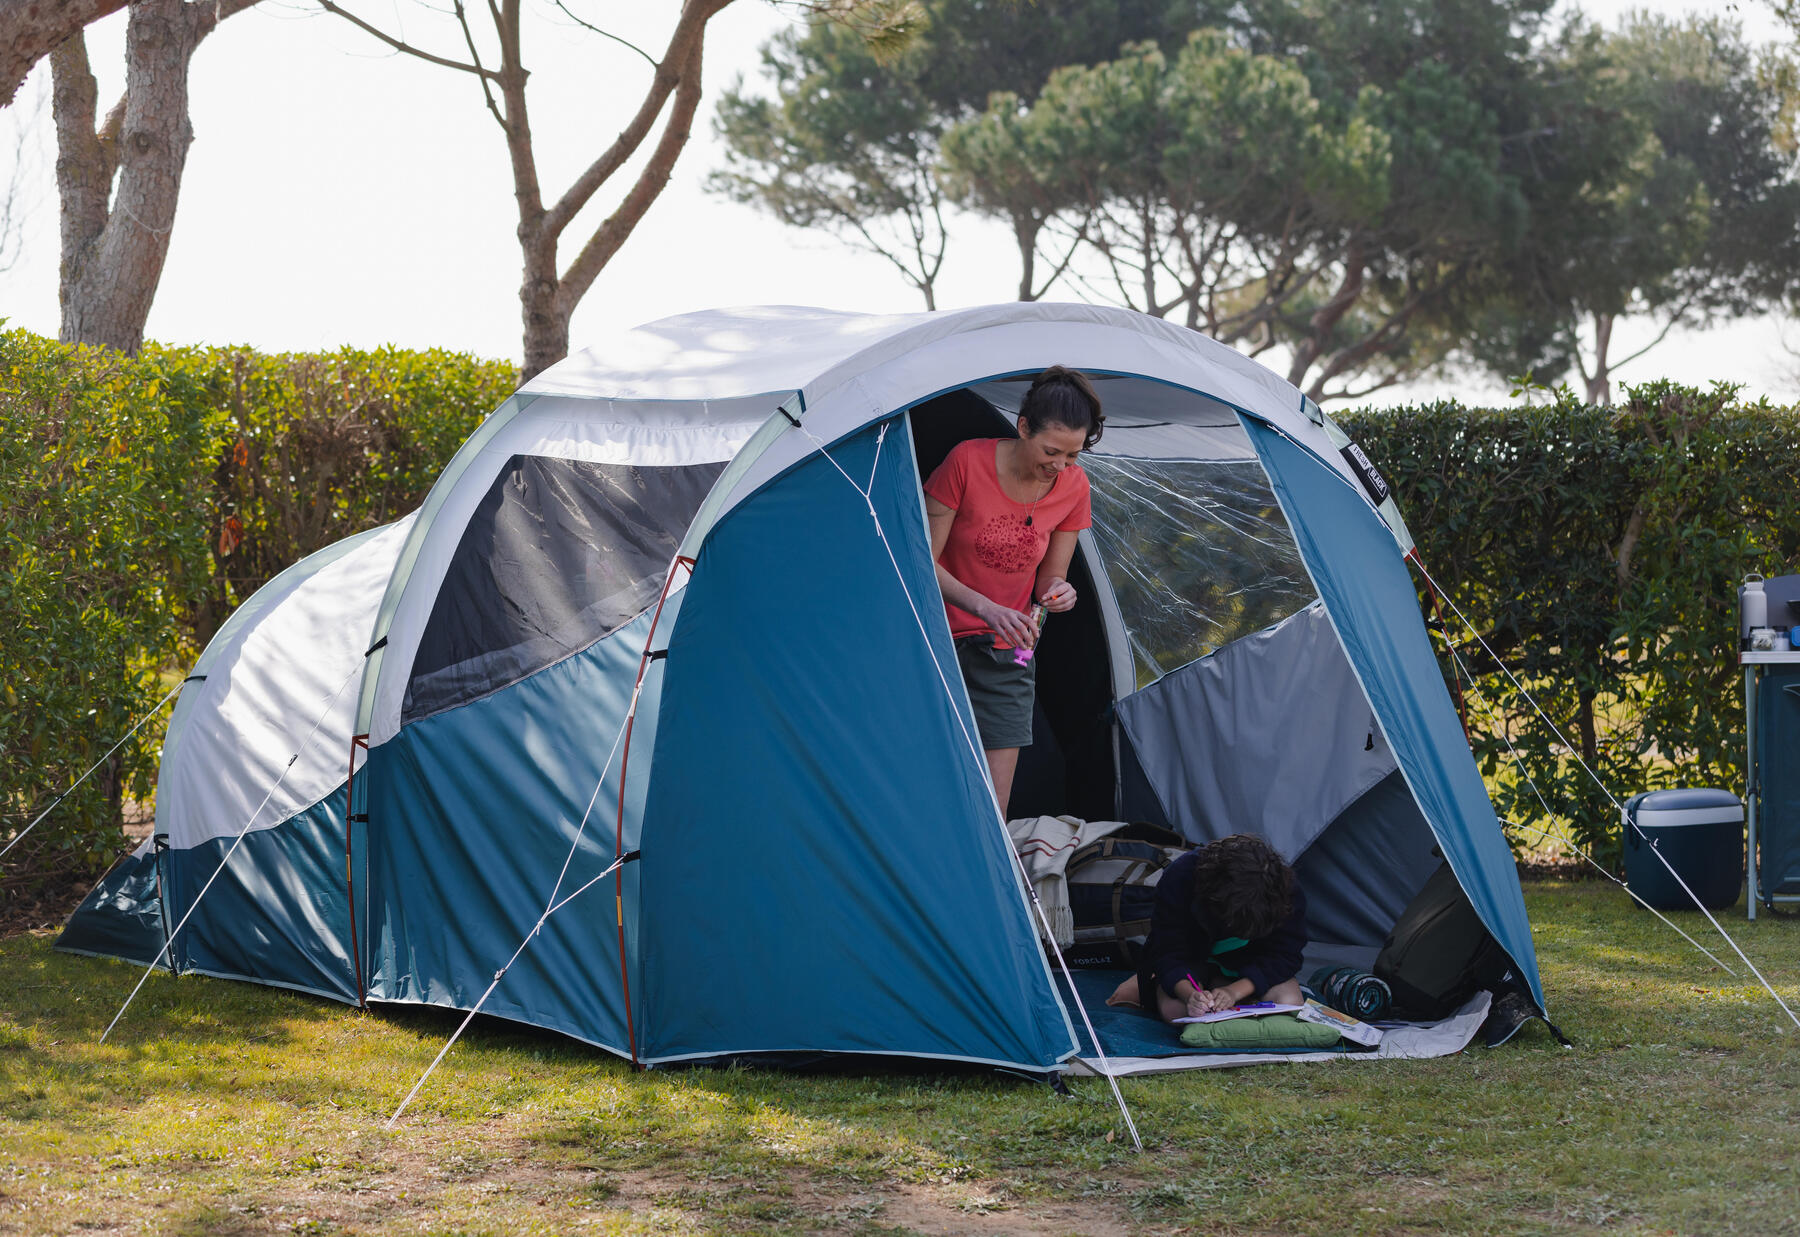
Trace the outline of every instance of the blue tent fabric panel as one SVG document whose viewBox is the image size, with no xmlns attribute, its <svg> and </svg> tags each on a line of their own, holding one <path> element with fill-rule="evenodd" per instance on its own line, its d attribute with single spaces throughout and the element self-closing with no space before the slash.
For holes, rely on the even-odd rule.
<svg viewBox="0 0 1800 1237">
<path fill-rule="evenodd" d="M 1422 812 L 1478 914 L 1521 971 L 1541 1008 L 1543 995 L 1529 924 L 1513 858 L 1467 744 L 1419 612 L 1417 595 L 1395 539 L 1362 496 L 1329 466 L 1269 426 L 1245 416 L 1244 424 L 1280 499 L 1307 566 Z"/>
<path fill-rule="evenodd" d="M 770 1051 L 883 1052 L 1048 1068 L 1074 1052 L 1073 1036 L 1049 978 L 972 733 L 930 555 L 906 423 L 899 419 L 832 446 L 833 462 L 816 454 L 733 510 L 703 544 L 670 644 L 641 861 L 645 1057 L 651 1061 Z M 868 485 L 892 559 L 857 486 Z"/>
<path fill-rule="evenodd" d="M 59 951 L 120 958 L 145 967 L 163 956 L 165 933 L 157 885 L 156 854 L 148 846 L 117 862 L 80 904 L 53 947 Z"/>
<path fill-rule="evenodd" d="M 491 695 L 404 726 L 395 738 L 373 749 L 357 783 L 369 785 L 369 917 L 376 967 L 370 995 L 375 999 L 471 1008 L 543 914 L 579 830 L 580 841 L 557 896 L 572 894 L 614 861 L 620 757 L 614 753 L 597 797 L 594 788 L 624 721 L 650 621 L 647 613 L 589 648 Z M 482 1012 L 554 1029 L 624 1054 L 630 1046 L 620 960 L 617 879 L 608 875 L 554 915 L 508 971 Z M 639 787 L 655 723 L 639 710 L 629 782 Z M 641 789 L 627 799 L 626 851 L 634 848 Z M 637 899 L 635 863 L 622 868 L 625 906 Z M 591 797 L 594 805 L 584 830 L 579 827 Z"/>
<path fill-rule="evenodd" d="M 341 787 L 328 798 L 274 828 L 248 831 L 232 854 L 235 837 L 218 837 L 190 849 L 172 849 L 163 858 L 168 897 L 167 916 L 171 928 L 182 921 L 205 889 L 204 896 L 173 944 L 179 969 L 288 987 L 350 1002 L 358 1000 L 350 941 L 344 834 L 345 790 Z"/>
</svg>

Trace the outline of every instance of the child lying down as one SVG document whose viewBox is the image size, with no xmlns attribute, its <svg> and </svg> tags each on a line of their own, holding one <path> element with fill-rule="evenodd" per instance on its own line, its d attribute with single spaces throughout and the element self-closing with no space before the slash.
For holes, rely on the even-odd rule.
<svg viewBox="0 0 1800 1237">
<path fill-rule="evenodd" d="M 1158 883 L 1143 967 L 1115 991 L 1108 1005 L 1137 1005 L 1167 1022 L 1222 1010 L 1254 999 L 1296 1005 L 1303 1001 L 1297 976 L 1307 938 L 1305 924 L 1306 902 L 1290 867 L 1261 838 L 1240 834 L 1222 838 L 1176 859 L 1163 873 Z"/>
</svg>

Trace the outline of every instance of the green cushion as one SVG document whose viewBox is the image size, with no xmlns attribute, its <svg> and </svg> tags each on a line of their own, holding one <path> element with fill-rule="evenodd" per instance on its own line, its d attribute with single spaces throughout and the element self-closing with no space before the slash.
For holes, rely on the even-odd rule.
<svg viewBox="0 0 1800 1237">
<path fill-rule="evenodd" d="M 1180 1038 L 1183 1045 L 1200 1052 L 1270 1052 L 1313 1051 L 1331 1049 L 1339 1043 L 1339 1033 L 1332 1027 L 1303 1021 L 1291 1013 L 1239 1018 L 1220 1022 L 1186 1024 L 1182 1029 Z"/>
</svg>

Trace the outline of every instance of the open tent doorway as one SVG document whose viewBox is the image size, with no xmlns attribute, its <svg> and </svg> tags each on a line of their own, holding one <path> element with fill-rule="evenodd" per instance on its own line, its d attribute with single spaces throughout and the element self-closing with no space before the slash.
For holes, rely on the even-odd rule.
<svg viewBox="0 0 1800 1237">
<path fill-rule="evenodd" d="M 1066 814 L 1088 819 L 1110 819 L 1117 810 L 1117 778 L 1111 714 L 1116 693 L 1101 591 L 1092 568 L 1095 547 L 1091 536 L 1082 536 L 1068 574 L 1079 600 L 1074 608 L 1047 621 L 1035 655 L 1038 672 L 1032 743 L 1021 749 L 1013 783 L 1009 814 L 1015 817 Z M 920 480 L 924 482 L 958 443 L 975 438 L 1017 438 L 1016 419 L 969 389 L 959 389 L 914 405 L 908 415 Z"/>
<path fill-rule="evenodd" d="M 1070 574 L 1080 602 L 1046 624 L 1039 650 L 1033 743 L 1021 750 L 1008 815 L 1015 819 L 1047 815 L 1155 823 L 1198 845 L 1238 831 L 1261 835 L 1292 863 L 1310 904 L 1307 966 L 1371 966 L 1386 934 L 1444 860 L 1319 598 L 1267 473 L 1236 411 L 1191 391 L 1137 376 L 1093 373 L 1108 420 L 1102 440 L 1081 458 L 1093 493 L 1093 528 L 1082 534 Z M 1016 413 L 1032 374 L 990 380 L 933 396 L 908 410 L 920 478 L 927 477 L 959 441 L 1016 436 Z"/>
</svg>

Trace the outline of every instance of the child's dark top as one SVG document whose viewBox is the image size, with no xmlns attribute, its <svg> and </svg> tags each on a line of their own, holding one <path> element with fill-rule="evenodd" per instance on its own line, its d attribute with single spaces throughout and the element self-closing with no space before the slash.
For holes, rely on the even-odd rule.
<svg viewBox="0 0 1800 1237">
<path fill-rule="evenodd" d="M 1159 879 L 1146 947 L 1144 971 L 1173 998 L 1176 984 L 1190 975 L 1207 986 L 1216 986 L 1221 969 L 1251 981 L 1256 995 L 1298 974 L 1307 937 L 1305 896 L 1296 884 L 1293 889 L 1291 912 L 1272 933 L 1215 955 L 1214 949 L 1231 934 L 1205 921 L 1194 907 L 1194 890 L 1198 851 L 1191 851 L 1174 860 Z"/>
</svg>

